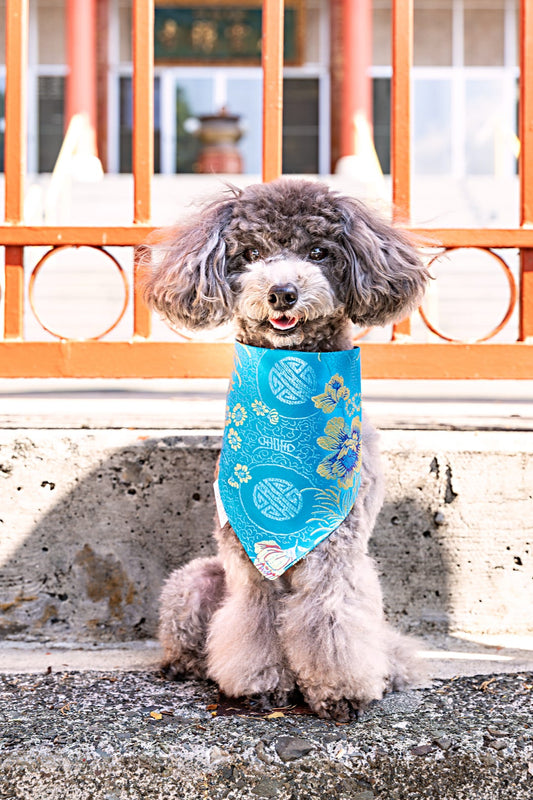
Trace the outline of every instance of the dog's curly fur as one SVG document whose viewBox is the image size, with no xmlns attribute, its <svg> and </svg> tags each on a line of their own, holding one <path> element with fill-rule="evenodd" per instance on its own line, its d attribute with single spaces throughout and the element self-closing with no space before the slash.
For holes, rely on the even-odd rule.
<svg viewBox="0 0 533 800">
<path fill-rule="evenodd" d="M 386 624 L 376 568 L 367 551 L 367 544 L 383 500 L 383 487 L 376 433 L 364 417 L 362 473 L 359 495 L 351 512 L 338 529 L 303 559 L 274 581 L 265 580 L 247 557 L 230 525 L 215 529 L 218 556 L 197 559 L 170 574 L 161 594 L 160 639 L 165 651 L 163 669 L 169 677 L 211 678 L 228 695 L 253 697 L 282 706 L 297 689 L 318 716 L 346 720 L 365 704 L 411 682 L 415 669 L 410 643 Z M 153 264 L 145 279 L 145 295 L 149 303 L 176 325 L 197 329 L 233 320 L 238 341 L 250 345 L 318 352 L 348 349 L 353 346 L 353 323 L 363 327 L 381 325 L 406 317 L 420 302 L 428 275 L 406 235 L 383 221 L 360 202 L 338 194 L 319 182 L 282 179 L 227 194 L 152 248 Z"/>
</svg>

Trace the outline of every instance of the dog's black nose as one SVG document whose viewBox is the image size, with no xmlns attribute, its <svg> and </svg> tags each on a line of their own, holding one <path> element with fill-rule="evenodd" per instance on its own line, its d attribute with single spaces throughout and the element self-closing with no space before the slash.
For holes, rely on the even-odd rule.
<svg viewBox="0 0 533 800">
<path fill-rule="evenodd" d="M 287 284 L 283 285 L 276 285 L 270 288 L 267 299 L 270 306 L 275 310 L 285 310 L 294 306 L 298 298 L 298 292 L 296 287 L 291 284 Z"/>
</svg>

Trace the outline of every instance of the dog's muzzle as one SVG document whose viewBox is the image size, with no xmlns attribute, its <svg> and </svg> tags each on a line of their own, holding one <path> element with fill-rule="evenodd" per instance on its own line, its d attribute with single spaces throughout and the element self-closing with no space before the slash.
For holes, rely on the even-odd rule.
<svg viewBox="0 0 533 800">
<path fill-rule="evenodd" d="M 298 302 L 298 291 L 297 287 L 290 283 L 280 285 L 275 285 L 270 288 L 267 295 L 267 301 L 273 312 L 275 312 L 269 319 L 270 325 L 277 331 L 281 333 L 285 333 L 293 330 L 298 324 L 300 320 L 298 316 L 293 316 L 290 312 L 291 308 Z"/>
<path fill-rule="evenodd" d="M 298 289 L 292 284 L 289 283 L 284 285 L 276 285 L 271 287 L 268 293 L 267 300 L 272 309 L 276 311 L 287 311 L 295 305 L 298 299 Z"/>
</svg>

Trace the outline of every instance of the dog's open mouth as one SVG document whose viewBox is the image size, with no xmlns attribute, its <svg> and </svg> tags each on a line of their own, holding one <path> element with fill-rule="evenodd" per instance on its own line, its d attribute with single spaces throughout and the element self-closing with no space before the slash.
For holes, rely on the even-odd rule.
<svg viewBox="0 0 533 800">
<path fill-rule="evenodd" d="M 279 317 L 273 317 L 269 318 L 269 322 L 272 328 L 278 332 L 284 333 L 291 331 L 296 328 L 300 321 L 299 317 L 290 316 L 285 314 Z"/>
</svg>

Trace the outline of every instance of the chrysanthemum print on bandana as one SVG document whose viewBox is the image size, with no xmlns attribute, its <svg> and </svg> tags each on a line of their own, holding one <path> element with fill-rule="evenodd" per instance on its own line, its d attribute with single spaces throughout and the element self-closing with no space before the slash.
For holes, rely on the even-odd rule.
<svg viewBox="0 0 533 800">
<path fill-rule="evenodd" d="M 226 515 L 252 562 L 267 579 L 274 579 L 307 554 L 339 526 L 351 510 L 359 488 L 362 451 L 361 428 L 360 349 L 327 353 L 317 353 L 259 348 L 236 343 L 234 366 L 227 397 L 226 418 L 218 481 L 218 491 Z"/>
</svg>

